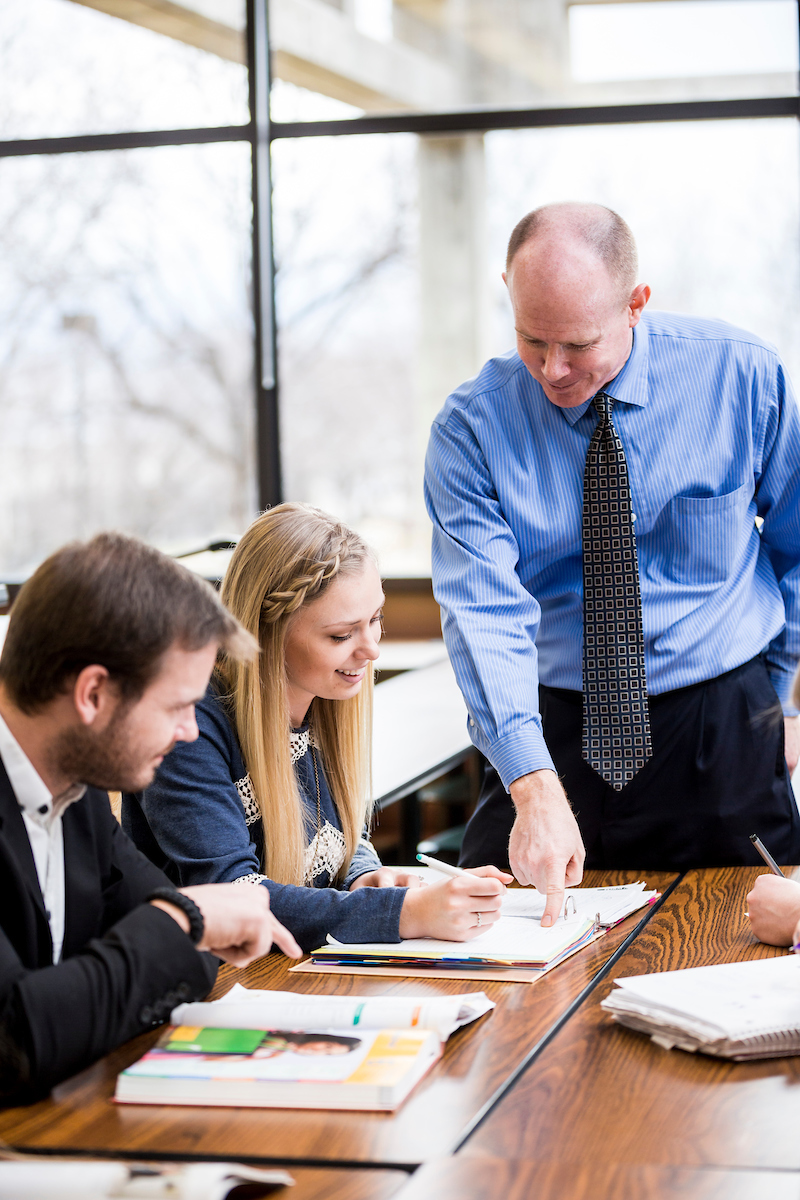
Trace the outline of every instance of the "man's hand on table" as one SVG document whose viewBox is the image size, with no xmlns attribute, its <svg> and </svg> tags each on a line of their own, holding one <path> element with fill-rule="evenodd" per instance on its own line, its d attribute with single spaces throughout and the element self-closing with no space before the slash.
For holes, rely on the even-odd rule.
<svg viewBox="0 0 800 1200">
<path fill-rule="evenodd" d="M 240 968 L 269 953 L 274 943 L 290 958 L 301 958 L 302 952 L 291 933 L 270 913 L 268 891 L 264 886 L 232 883 L 194 886 L 179 889 L 200 908 L 204 921 L 204 935 L 196 949 L 208 951 L 227 962 Z M 189 920 L 185 913 L 167 901 L 158 899 L 150 902 L 166 911 L 188 934 Z"/>
<path fill-rule="evenodd" d="M 562 905 L 565 887 L 578 885 L 582 880 L 585 851 L 579 830 L 565 793 L 555 773 L 549 770 L 540 770 L 521 777 L 511 784 L 510 793 L 517 813 L 509 843 L 509 861 L 515 877 L 522 884 L 534 886 L 547 897 L 542 926 L 549 927 L 556 921 Z"/>
<path fill-rule="evenodd" d="M 800 717 L 784 717 L 785 735 L 785 756 L 790 776 L 794 773 L 800 759 Z"/>
</svg>

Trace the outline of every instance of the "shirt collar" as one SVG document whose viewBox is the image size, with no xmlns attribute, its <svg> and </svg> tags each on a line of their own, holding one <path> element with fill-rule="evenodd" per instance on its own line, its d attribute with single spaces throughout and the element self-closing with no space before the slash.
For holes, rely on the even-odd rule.
<svg viewBox="0 0 800 1200">
<path fill-rule="evenodd" d="M 646 406 L 648 399 L 648 376 L 649 342 L 645 320 L 641 319 L 632 331 L 633 335 L 631 353 L 617 376 L 606 384 L 602 390 L 615 398 L 619 402 L 642 407 Z M 569 424 L 574 426 L 587 411 L 591 403 L 591 398 L 583 404 L 572 408 L 561 409 L 562 414 Z"/>
<path fill-rule="evenodd" d="M 82 797 L 86 790 L 86 785 L 73 784 L 59 795 L 54 797 L 12 733 L 0 714 L 0 757 L 20 808 L 28 815 L 40 821 L 62 813 L 69 805 Z"/>
</svg>

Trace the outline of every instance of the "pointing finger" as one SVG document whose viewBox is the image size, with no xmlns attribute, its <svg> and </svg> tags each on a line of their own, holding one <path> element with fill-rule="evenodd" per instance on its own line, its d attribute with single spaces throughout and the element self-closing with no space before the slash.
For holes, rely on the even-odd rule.
<svg viewBox="0 0 800 1200">
<path fill-rule="evenodd" d="M 542 927 L 549 927 L 554 924 L 560 913 L 564 898 L 565 886 L 565 868 L 552 865 L 548 868 L 547 895 L 545 909 L 541 921 Z"/>
</svg>

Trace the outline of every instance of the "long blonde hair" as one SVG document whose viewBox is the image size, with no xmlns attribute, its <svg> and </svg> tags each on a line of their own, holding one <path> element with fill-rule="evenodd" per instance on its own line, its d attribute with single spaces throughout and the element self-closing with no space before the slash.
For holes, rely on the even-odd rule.
<svg viewBox="0 0 800 1200">
<path fill-rule="evenodd" d="M 303 884 L 306 838 L 301 801 L 290 756 L 289 732 L 290 726 L 285 664 L 285 644 L 292 617 L 305 605 L 321 597 L 336 578 L 359 573 L 374 556 L 358 534 L 319 509 L 296 503 L 284 503 L 263 513 L 250 526 L 237 545 L 222 584 L 221 599 L 228 609 L 259 642 L 261 653 L 257 662 L 237 662 L 223 655 L 217 670 L 225 686 L 243 756 L 262 816 L 264 832 L 264 872 L 278 883 Z M 338 812 L 348 852 L 339 876 L 345 873 L 370 813 L 370 762 L 373 671 L 370 662 L 358 696 L 336 701 L 315 697 L 309 713 L 314 738 Z"/>
</svg>

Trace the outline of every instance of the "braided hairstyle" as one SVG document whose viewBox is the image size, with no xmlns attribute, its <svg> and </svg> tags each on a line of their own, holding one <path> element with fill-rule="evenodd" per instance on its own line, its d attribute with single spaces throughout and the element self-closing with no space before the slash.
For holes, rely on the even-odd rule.
<svg viewBox="0 0 800 1200">
<path fill-rule="evenodd" d="M 242 753 L 261 812 L 264 831 L 264 874 L 281 883 L 302 884 L 305 839 L 302 805 L 291 762 L 289 743 L 289 715 L 285 667 L 285 643 L 293 617 L 306 605 L 320 598 L 335 579 L 360 573 L 374 556 L 360 535 L 321 510 L 299 503 L 284 503 L 263 513 L 253 522 L 238 543 L 223 581 L 221 599 L 259 643 L 261 654 L 257 663 L 241 664 L 223 657 L 217 672 L 226 690 Z M 371 663 L 359 694 L 347 700 L 313 699 L 310 714 L 316 743 L 341 822 L 349 854 L 339 873 L 344 876 L 369 814 L 372 672 Z"/>
<path fill-rule="evenodd" d="M 293 578 L 281 589 L 272 591 L 265 596 L 261 606 L 262 618 L 266 623 L 274 623 L 283 617 L 294 615 L 306 602 L 320 597 L 330 582 L 339 575 L 343 557 L 347 551 L 347 533 L 338 538 L 339 544 L 331 549 L 329 557 L 323 560 L 309 564 L 304 571 Z"/>
</svg>

